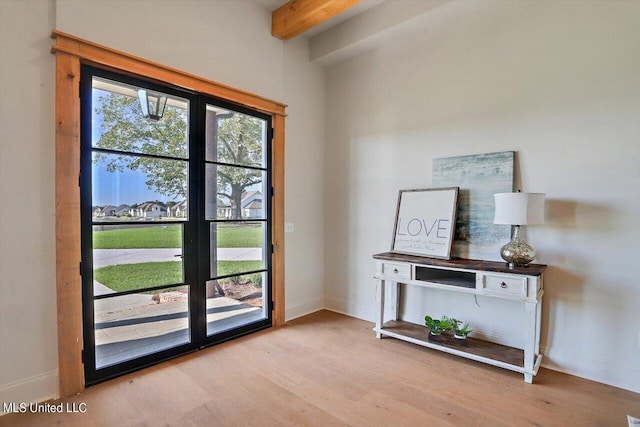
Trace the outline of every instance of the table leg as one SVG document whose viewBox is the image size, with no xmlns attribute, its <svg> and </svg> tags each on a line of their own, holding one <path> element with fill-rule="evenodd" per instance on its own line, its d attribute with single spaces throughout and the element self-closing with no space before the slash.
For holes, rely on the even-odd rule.
<svg viewBox="0 0 640 427">
<path fill-rule="evenodd" d="M 541 326 L 542 312 L 541 314 L 542 308 L 542 301 L 540 296 L 540 299 L 537 305 L 536 316 L 536 327 L 535 346 L 534 351 L 536 356 L 541 353 L 540 352 L 540 345 L 541 335 L 540 337 Z"/>
<path fill-rule="evenodd" d="M 533 379 L 534 367 L 536 352 L 536 336 L 538 332 L 537 306 L 538 306 L 537 302 L 525 302 L 525 337 L 524 360 L 525 380 L 527 383 L 531 383 Z"/>
<path fill-rule="evenodd" d="M 399 318 L 400 293 L 400 282 L 392 282 L 390 287 L 391 295 L 391 319 L 397 321 Z"/>
<path fill-rule="evenodd" d="M 378 314 L 376 320 L 376 338 L 381 338 L 382 336 L 380 332 L 382 328 L 384 322 L 385 290 L 385 280 L 378 280 L 377 287 L 377 291 Z"/>
</svg>

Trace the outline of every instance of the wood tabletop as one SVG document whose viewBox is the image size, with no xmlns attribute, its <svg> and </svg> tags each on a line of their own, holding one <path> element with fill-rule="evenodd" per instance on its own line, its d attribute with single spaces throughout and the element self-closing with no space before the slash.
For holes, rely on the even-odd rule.
<svg viewBox="0 0 640 427">
<path fill-rule="evenodd" d="M 445 260 L 405 254 L 393 252 L 383 252 L 385 253 L 374 254 L 372 258 L 381 260 L 397 262 L 407 262 L 417 264 L 474 270 L 491 271 L 496 272 L 520 274 L 534 276 L 540 276 L 546 270 L 547 266 L 542 264 L 530 264 L 526 267 L 509 267 L 508 263 L 492 261 L 456 258 L 449 260 Z"/>
</svg>

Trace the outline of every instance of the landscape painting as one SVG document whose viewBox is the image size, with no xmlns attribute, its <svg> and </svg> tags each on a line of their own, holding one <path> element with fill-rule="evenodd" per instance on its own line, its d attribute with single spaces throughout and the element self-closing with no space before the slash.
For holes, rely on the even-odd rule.
<svg viewBox="0 0 640 427">
<path fill-rule="evenodd" d="M 511 239 L 511 230 L 509 226 L 493 224 L 494 210 L 494 199 L 493 194 L 514 191 L 514 183 L 515 151 L 501 152 L 433 159 L 433 187 L 449 187 L 456 186 L 460 188 L 458 198 L 456 227 L 452 253 L 453 257 L 469 259 L 492 260 L 500 261 L 500 248 Z"/>
</svg>

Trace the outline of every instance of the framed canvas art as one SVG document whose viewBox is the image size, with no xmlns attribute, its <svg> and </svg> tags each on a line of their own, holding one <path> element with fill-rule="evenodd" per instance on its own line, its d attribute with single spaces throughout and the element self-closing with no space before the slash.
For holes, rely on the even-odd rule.
<svg viewBox="0 0 640 427">
<path fill-rule="evenodd" d="M 399 192 L 392 245 L 393 252 L 443 259 L 450 259 L 456 219 L 456 212 L 458 193 L 458 187 L 403 190 Z"/>
<path fill-rule="evenodd" d="M 500 254 L 500 247 L 511 238 L 510 227 L 493 225 L 494 207 L 493 193 L 513 192 L 514 184 L 515 152 L 511 151 L 433 159 L 433 186 L 458 186 L 460 190 L 457 212 L 457 219 L 452 256 L 460 258 L 501 261 Z"/>
</svg>

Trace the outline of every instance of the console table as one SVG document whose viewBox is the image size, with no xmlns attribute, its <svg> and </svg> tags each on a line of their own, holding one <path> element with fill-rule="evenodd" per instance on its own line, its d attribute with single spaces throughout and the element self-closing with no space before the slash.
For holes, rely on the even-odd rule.
<svg viewBox="0 0 640 427">
<path fill-rule="evenodd" d="M 524 381 L 532 384 L 533 378 L 537 373 L 543 357 L 539 350 L 542 298 L 544 292 L 543 285 L 543 274 L 547 266 L 533 263 L 527 267 L 509 268 L 506 263 L 464 259 L 442 260 L 388 252 L 373 255 L 376 262 L 375 278 L 377 282 L 378 313 L 374 330 L 377 338 L 387 336 L 514 371 L 524 374 Z M 525 317 L 524 346 L 523 350 L 469 337 L 463 342 L 444 335 L 429 341 L 429 328 L 404 321 L 399 319 L 399 284 L 418 286 L 453 292 L 459 292 L 507 300 L 524 302 Z M 391 289 L 389 303 L 393 319 L 385 323 L 385 289 L 389 285 Z"/>
</svg>

